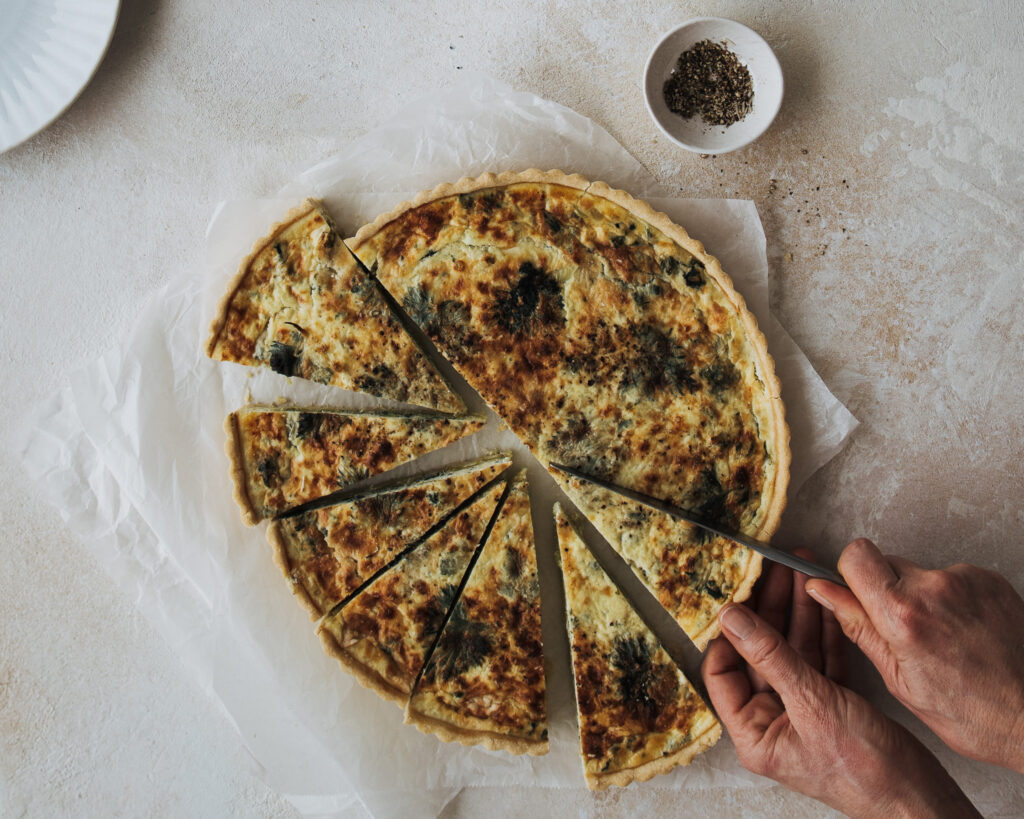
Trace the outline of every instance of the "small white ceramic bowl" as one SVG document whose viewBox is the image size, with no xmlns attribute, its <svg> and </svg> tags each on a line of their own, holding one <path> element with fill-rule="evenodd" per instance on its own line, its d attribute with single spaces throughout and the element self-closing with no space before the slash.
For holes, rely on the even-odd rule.
<svg viewBox="0 0 1024 819">
<path fill-rule="evenodd" d="M 644 93 L 648 109 L 655 122 L 668 137 L 682 147 L 697 153 L 720 154 L 735 150 L 749 144 L 769 127 L 780 108 L 783 94 L 783 76 L 778 60 L 765 40 L 746 26 L 728 19 L 711 17 L 699 17 L 688 21 L 664 35 L 651 53 L 646 65 L 644 77 Z M 709 40 L 724 45 L 749 69 L 753 82 L 752 110 L 741 120 L 729 126 L 716 126 L 705 123 L 699 114 L 687 120 L 670 111 L 664 100 L 663 87 L 677 63 L 680 55 L 702 40 Z"/>
</svg>

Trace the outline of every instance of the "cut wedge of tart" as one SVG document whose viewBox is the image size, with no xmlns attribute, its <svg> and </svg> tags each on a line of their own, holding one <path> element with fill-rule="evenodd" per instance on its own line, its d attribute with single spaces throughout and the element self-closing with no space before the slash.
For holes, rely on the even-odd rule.
<svg viewBox="0 0 1024 819">
<path fill-rule="evenodd" d="M 727 539 L 709 533 L 601 487 L 561 474 L 563 487 L 574 504 L 609 541 L 655 598 L 661 603 L 702 652 L 710 640 L 718 634 L 717 613 L 732 599 L 747 599 L 758 574 L 751 565 L 757 558 L 752 551 Z"/>
<path fill-rule="evenodd" d="M 248 405 L 229 415 L 225 425 L 229 437 L 227 448 L 232 465 L 236 499 L 246 523 L 251 525 L 385 471 L 479 430 L 485 423 L 480 416 L 451 416 L 421 413 L 353 412 L 333 409 Z"/>
<path fill-rule="evenodd" d="M 451 413 L 465 412 L 465 406 L 392 312 L 373 277 L 367 273 L 347 248 L 320 203 L 310 200 L 286 215 L 243 261 L 211 326 L 206 352 L 213 359 L 270 368 L 279 373 Z"/>
<path fill-rule="evenodd" d="M 315 620 L 352 594 L 403 551 L 420 540 L 474 494 L 508 467 L 512 460 L 506 453 L 497 455 L 392 483 L 342 501 L 273 521 L 268 529 L 268 538 L 273 548 L 276 562 L 291 584 L 293 591 Z"/>
<path fill-rule="evenodd" d="M 634 781 L 644 781 L 685 764 L 715 744 L 722 733 L 719 723 L 654 635 L 596 560 L 557 503 L 555 513 L 565 593 L 584 774 L 590 789 L 627 785 Z"/>
<path fill-rule="evenodd" d="M 515 479 L 497 519 L 414 690 L 406 709 L 406 722 L 443 739 L 515 753 L 545 754 L 548 750 L 544 661 L 541 630 L 539 582 L 525 469 Z"/>
<path fill-rule="evenodd" d="M 366 687 L 404 707 L 411 694 L 414 683 L 457 598 L 459 589 L 472 557 L 482 543 L 505 488 L 505 482 L 500 482 L 482 492 L 476 500 L 453 516 L 437 531 L 410 551 L 322 621 L 318 629 L 325 651 L 334 657 Z"/>
</svg>

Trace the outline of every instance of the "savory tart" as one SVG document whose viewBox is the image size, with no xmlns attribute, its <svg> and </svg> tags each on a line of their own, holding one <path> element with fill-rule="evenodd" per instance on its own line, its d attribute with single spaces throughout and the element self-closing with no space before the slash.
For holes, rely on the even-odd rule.
<svg viewBox="0 0 1024 819">
<path fill-rule="evenodd" d="M 248 526 L 413 459 L 481 429 L 485 420 L 478 416 L 451 416 L 421 413 L 376 413 L 274 406 L 248 405 L 229 415 L 225 425 L 229 438 L 227 447 L 235 483 L 235 496 Z"/>
<path fill-rule="evenodd" d="M 423 671 L 406 708 L 406 722 L 443 739 L 515 753 L 545 754 L 548 750 L 544 662 L 541 631 L 539 584 L 525 469 L 515 479 L 485 545 Z"/>
<path fill-rule="evenodd" d="M 486 490 L 469 506 L 457 513 L 434 534 L 416 547 L 321 622 L 318 630 L 326 651 L 335 658 L 365 686 L 404 706 L 412 692 L 413 685 L 457 598 L 459 588 L 473 555 L 482 543 L 505 488 L 503 481 Z"/>
<path fill-rule="evenodd" d="M 267 518 L 275 560 L 314 619 L 324 648 L 366 686 L 405 707 L 406 721 L 447 741 L 536 755 L 548 749 L 537 565 L 525 476 L 508 485 L 499 477 L 511 460 L 504 454 L 363 490 L 350 484 L 443 446 L 481 427 L 406 329 L 414 322 L 542 463 L 558 462 L 672 502 L 764 540 L 775 533 L 785 502 L 790 456 L 779 383 L 757 323 L 716 259 L 671 220 L 621 191 L 558 172 L 527 171 L 462 180 L 421 194 L 342 241 L 320 204 L 312 200 L 286 216 L 243 262 L 211 329 L 207 355 L 436 410 L 441 413 L 316 411 L 289 407 L 245 407 L 227 420 L 238 499 L 248 523 Z M 718 740 L 717 719 L 555 506 L 585 779 L 592 789 L 644 780 L 687 763 Z M 586 482 L 551 471 L 562 487 L 701 649 L 717 632 L 717 612 L 726 602 L 746 599 L 761 570 L 760 556 Z"/>
<path fill-rule="evenodd" d="M 555 513 L 566 600 L 584 775 L 590 789 L 602 789 L 610 785 L 625 786 L 634 781 L 645 781 L 686 763 L 715 744 L 722 733 L 718 721 L 653 634 L 593 556 L 556 503 Z"/>
<path fill-rule="evenodd" d="M 409 547 L 423 539 L 475 493 L 507 468 L 512 461 L 506 453 L 386 485 L 339 502 L 273 521 L 268 529 L 268 539 L 273 547 L 275 560 L 303 605 L 316 620 L 350 596 Z"/>
<path fill-rule="evenodd" d="M 534 171 L 468 179 L 427 192 L 362 228 L 349 244 L 357 255 L 474 388 L 542 462 L 559 462 L 685 506 L 765 540 L 776 530 L 785 500 L 789 461 L 788 433 L 773 364 L 754 318 L 717 261 L 668 218 L 622 192 L 572 176 Z M 760 572 L 760 558 L 735 544 L 718 542 L 710 559 L 730 565 L 728 584 L 708 586 L 703 572 L 685 568 L 689 556 L 672 553 L 680 539 L 653 526 L 631 544 L 634 565 L 645 567 L 649 584 L 669 590 L 699 614 L 688 627 L 704 641 L 718 629 L 707 613 L 730 599 L 744 599 Z M 559 474 L 555 475 L 612 544 L 622 547 L 624 531 L 637 531 L 630 507 L 609 504 L 596 510 Z M 691 617 L 672 608 L 682 623 Z"/>
<path fill-rule="evenodd" d="M 450 413 L 464 412 L 466 407 L 395 316 L 375 281 L 353 257 L 318 202 L 310 200 L 288 214 L 245 258 L 212 324 L 205 351 L 213 359 L 269 368 L 280 373 Z"/>
</svg>

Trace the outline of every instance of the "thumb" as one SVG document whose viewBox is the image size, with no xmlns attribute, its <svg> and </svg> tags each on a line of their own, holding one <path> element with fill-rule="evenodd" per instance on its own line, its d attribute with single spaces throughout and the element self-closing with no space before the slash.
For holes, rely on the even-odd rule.
<svg viewBox="0 0 1024 819">
<path fill-rule="evenodd" d="M 806 590 L 809 595 L 826 608 L 832 610 L 844 633 L 868 658 L 885 677 L 885 669 L 890 666 L 892 655 L 888 644 L 875 627 L 866 611 L 852 591 L 831 582 L 819 579 L 807 580 Z"/>
<path fill-rule="evenodd" d="M 804 701 L 817 687 L 819 675 L 798 654 L 786 641 L 780 633 L 751 610 L 740 604 L 733 604 L 720 611 L 719 618 L 725 635 L 750 668 L 756 671 L 780 697 L 787 709 Z"/>
</svg>

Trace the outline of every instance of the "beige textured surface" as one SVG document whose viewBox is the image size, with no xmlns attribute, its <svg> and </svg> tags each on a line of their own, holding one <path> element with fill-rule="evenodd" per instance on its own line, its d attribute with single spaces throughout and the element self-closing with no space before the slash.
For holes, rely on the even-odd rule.
<svg viewBox="0 0 1024 819">
<path fill-rule="evenodd" d="M 872 535 L 884 548 L 933 565 L 963 559 L 999 569 L 1024 589 L 1022 370 L 1022 205 L 1024 89 L 1015 69 L 1024 32 L 1015 3 L 813 3 L 552 3 L 286 4 L 252 0 L 241 15 L 230 6 L 187 0 L 126 0 L 110 52 L 89 88 L 53 127 L 0 159 L 2 414 L 9 419 L 62 386 L 69 371 L 101 354 L 126 328 L 149 291 L 201 257 L 201 238 L 213 203 L 221 199 L 274 193 L 299 168 L 365 132 L 402 105 L 472 68 L 575 108 L 606 127 L 663 182 L 690 196 L 738 196 L 756 201 L 768 234 L 776 312 L 834 390 L 863 422 L 848 449 L 792 497 L 778 536 L 833 556 L 853 534 Z M 292 816 L 292 808 L 256 778 L 232 728 L 190 683 L 168 649 L 64 529 L 55 511 L 38 505 L 6 451 L 0 473 L 0 521 L 6 560 L 0 588 L 0 815 Z M 663 30 L 697 14 L 726 14 L 755 28 L 777 48 L 788 91 L 778 121 L 762 139 L 742 152 L 710 160 L 683 153 L 662 139 L 645 112 L 638 85 L 646 54 Z M 446 815 L 625 815 L 711 812 L 717 815 L 819 816 L 821 806 L 778 789 L 678 794 L 652 788 L 592 795 L 580 792 L 466 791 Z M 986 815 L 1013 816 L 1024 812 L 1024 778 L 942 753 L 941 757 Z M 897 714 L 868 673 L 861 687 Z"/>
</svg>

